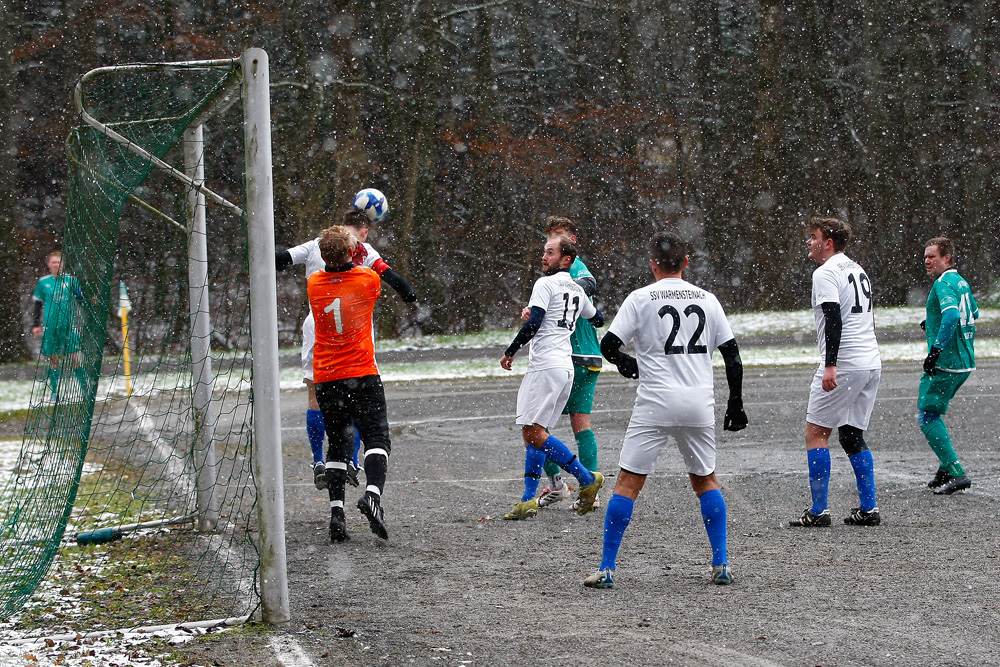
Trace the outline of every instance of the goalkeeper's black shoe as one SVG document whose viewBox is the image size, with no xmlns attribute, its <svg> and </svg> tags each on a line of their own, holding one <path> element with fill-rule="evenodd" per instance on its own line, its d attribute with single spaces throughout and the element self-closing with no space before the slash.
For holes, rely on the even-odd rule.
<svg viewBox="0 0 1000 667">
<path fill-rule="evenodd" d="M 331 508 L 330 535 L 331 543 L 339 543 L 347 541 L 351 538 L 348 533 L 344 511 L 342 507 Z"/>
<path fill-rule="evenodd" d="M 950 477 L 950 479 L 938 488 L 934 489 L 933 493 L 937 495 L 949 495 L 959 491 L 967 489 L 972 486 L 972 481 L 968 476 L 963 475 L 959 477 Z"/>
<path fill-rule="evenodd" d="M 384 515 L 378 499 L 373 493 L 366 493 L 358 501 L 357 506 L 360 511 L 365 515 L 369 522 L 371 530 L 374 534 L 382 539 L 387 540 L 389 536 L 384 523 Z"/>
</svg>

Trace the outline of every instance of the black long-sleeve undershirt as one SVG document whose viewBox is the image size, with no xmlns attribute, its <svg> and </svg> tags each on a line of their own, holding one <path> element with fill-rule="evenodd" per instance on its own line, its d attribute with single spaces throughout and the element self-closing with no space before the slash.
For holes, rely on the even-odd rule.
<svg viewBox="0 0 1000 667">
<path fill-rule="evenodd" d="M 395 290 L 400 296 L 404 302 L 411 303 L 417 301 L 417 294 L 409 283 L 400 275 L 395 272 L 390 268 L 386 268 L 380 277 Z"/>
<path fill-rule="evenodd" d="M 824 330 L 825 344 L 825 366 L 836 366 L 838 360 L 843 324 L 841 315 L 840 304 L 833 302 L 822 302 L 821 307 L 824 314 L 825 324 Z"/>
<path fill-rule="evenodd" d="M 544 309 L 538 306 L 532 306 L 529 318 L 525 321 L 513 340 L 504 353 L 506 357 L 513 357 L 519 349 L 529 342 L 541 326 L 545 313 Z"/>
<path fill-rule="evenodd" d="M 633 379 L 639 379 L 639 374 L 637 360 L 628 354 L 620 350 L 624 343 L 618 336 L 613 333 L 609 332 L 602 338 L 600 346 L 602 356 L 617 367 L 620 374 L 625 377 Z"/>
<path fill-rule="evenodd" d="M 734 398 L 742 399 L 743 366 L 739 351 L 738 345 L 735 338 L 734 338 L 718 346 L 718 350 L 722 356 L 724 361 L 730 400 Z"/>
</svg>

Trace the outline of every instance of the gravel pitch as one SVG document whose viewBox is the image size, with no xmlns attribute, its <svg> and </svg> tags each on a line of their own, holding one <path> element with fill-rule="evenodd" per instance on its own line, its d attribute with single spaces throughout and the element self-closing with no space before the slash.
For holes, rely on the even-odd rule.
<svg viewBox="0 0 1000 667">
<path fill-rule="evenodd" d="M 523 523 L 499 520 L 522 492 L 523 450 L 513 413 L 519 379 L 398 384 L 386 387 L 394 443 L 383 505 L 391 539 L 378 540 L 354 505 L 360 490 L 348 489 L 349 544 L 329 544 L 327 499 L 312 486 L 304 428 L 305 392 L 282 394 L 289 584 L 293 622 L 277 631 L 223 633 L 179 648 L 191 663 L 224 665 L 583 664 L 799 665 L 1000 664 L 997 635 L 1000 628 L 999 543 L 996 502 L 1000 486 L 997 424 L 1000 362 L 981 366 L 954 401 L 946 422 L 975 486 L 951 497 L 936 497 L 925 487 L 937 465 L 914 420 L 918 371 L 912 367 L 887 366 L 867 439 L 874 452 L 882 523 L 877 529 L 845 526 L 840 519 L 858 504 L 854 476 L 844 453 L 834 443 L 830 499 L 833 527 L 795 530 L 786 524 L 810 503 L 803 438 L 805 405 L 812 369 L 747 370 L 744 393 L 750 426 L 737 434 L 721 432 L 726 380 L 717 374 L 718 473 L 729 508 L 729 551 L 736 582 L 727 588 L 710 584 L 710 551 L 698 507 L 675 449 L 667 449 L 640 496 L 622 547 L 614 590 L 595 591 L 582 587 L 582 579 L 600 563 L 603 509 L 580 518 L 564 502 Z M 593 417 L 602 469 L 614 485 L 620 443 L 631 411 L 636 385 L 607 372 L 600 380 Z M 553 434 L 572 443 L 568 419 L 562 419 Z"/>
</svg>

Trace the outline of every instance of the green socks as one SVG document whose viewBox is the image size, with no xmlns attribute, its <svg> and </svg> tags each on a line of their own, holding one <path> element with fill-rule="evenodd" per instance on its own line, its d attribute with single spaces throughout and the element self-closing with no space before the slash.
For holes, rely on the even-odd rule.
<svg viewBox="0 0 1000 667">
<path fill-rule="evenodd" d="M 946 427 L 942 419 L 936 419 L 930 423 L 924 424 L 921 428 L 931 448 L 938 457 L 940 462 L 940 468 L 947 471 L 952 477 L 960 477 L 965 474 L 964 467 L 959 463 Z"/>
<path fill-rule="evenodd" d="M 597 444 L 595 435 L 592 430 L 588 429 L 575 434 L 575 438 L 577 446 L 578 455 L 581 463 L 590 471 L 597 471 Z"/>
</svg>

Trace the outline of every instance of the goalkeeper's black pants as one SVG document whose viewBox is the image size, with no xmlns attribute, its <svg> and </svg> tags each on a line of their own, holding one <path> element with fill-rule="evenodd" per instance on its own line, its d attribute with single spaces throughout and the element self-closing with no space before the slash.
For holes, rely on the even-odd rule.
<svg viewBox="0 0 1000 667">
<path fill-rule="evenodd" d="M 327 465 L 334 462 L 343 464 L 344 476 L 339 475 L 341 466 L 336 466 L 336 485 L 339 489 L 339 500 L 343 500 L 343 481 L 346 477 L 346 465 L 353 458 L 354 426 L 358 429 L 365 448 L 364 467 L 368 490 L 381 495 L 387 473 L 387 461 L 391 446 L 384 389 L 379 374 L 320 383 L 315 384 L 317 401 L 322 412 L 328 440 Z"/>
</svg>

